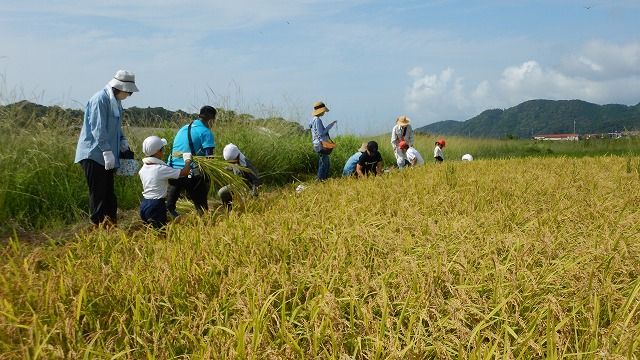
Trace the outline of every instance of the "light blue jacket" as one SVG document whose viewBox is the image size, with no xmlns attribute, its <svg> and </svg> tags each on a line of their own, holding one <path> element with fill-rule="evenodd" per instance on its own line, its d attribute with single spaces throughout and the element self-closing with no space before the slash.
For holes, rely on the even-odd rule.
<svg viewBox="0 0 640 360">
<path fill-rule="evenodd" d="M 318 151 L 321 141 L 330 141 L 328 136 L 329 130 L 333 127 L 333 123 L 326 127 L 325 128 L 322 121 L 319 116 L 315 116 L 309 124 L 311 131 L 313 143 L 314 151 Z"/>
<path fill-rule="evenodd" d="M 86 106 L 83 123 L 76 150 L 75 163 L 85 159 L 91 159 L 102 165 L 105 164 L 103 155 L 103 151 L 112 151 L 115 158 L 115 168 L 119 167 L 120 141 L 125 139 L 122 129 L 122 106 L 120 100 L 117 100 L 120 112 L 120 116 L 115 116 L 111 108 L 110 98 L 107 92 L 111 89 L 106 87 L 94 95 L 88 102 Z"/>
<path fill-rule="evenodd" d="M 362 152 L 358 151 L 349 158 L 345 164 L 342 175 L 347 176 L 351 175 L 356 171 L 357 163 L 359 159 L 362 154 Z"/>
</svg>

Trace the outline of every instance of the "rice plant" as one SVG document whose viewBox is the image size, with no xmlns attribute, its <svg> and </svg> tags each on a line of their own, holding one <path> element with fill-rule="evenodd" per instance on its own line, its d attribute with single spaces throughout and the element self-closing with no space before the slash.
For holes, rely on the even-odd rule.
<svg viewBox="0 0 640 360">
<path fill-rule="evenodd" d="M 337 179 L 310 185 L 300 193 L 284 187 L 252 202 L 243 211 L 189 218 L 183 223 L 169 225 L 164 235 L 148 230 L 128 230 L 80 232 L 72 239 L 32 245 L 14 235 L 0 252 L 0 358 L 336 358 L 587 358 L 636 359 L 640 351 L 640 244 L 640 177 L 627 171 L 628 156 L 492 159 L 424 166 L 364 179 Z"/>
</svg>

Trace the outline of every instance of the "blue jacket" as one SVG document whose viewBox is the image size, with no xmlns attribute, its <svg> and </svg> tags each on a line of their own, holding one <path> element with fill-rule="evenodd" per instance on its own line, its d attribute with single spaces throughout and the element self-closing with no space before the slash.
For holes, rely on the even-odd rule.
<svg viewBox="0 0 640 360">
<path fill-rule="evenodd" d="M 85 110 L 83 124 L 76 149 L 75 164 L 85 159 L 90 159 L 104 165 L 103 151 L 112 151 L 115 158 L 115 168 L 119 167 L 120 141 L 125 139 L 122 129 L 122 106 L 120 100 L 117 100 L 120 116 L 115 116 L 111 108 L 110 98 L 107 91 L 111 91 L 109 87 L 105 87 L 94 95 L 88 102 Z"/>
<path fill-rule="evenodd" d="M 210 129 L 206 127 L 204 123 L 201 120 L 197 119 L 192 122 L 191 131 L 192 140 L 195 152 L 190 149 L 188 138 L 188 133 L 189 123 L 181 128 L 176 135 L 173 142 L 173 148 L 168 160 L 169 165 L 173 167 L 182 169 L 184 166 L 184 159 L 180 156 L 173 156 L 174 153 L 179 152 L 184 153 L 189 152 L 196 156 L 204 156 L 208 154 L 204 150 L 208 148 L 214 149 L 215 145 L 214 136 Z"/>
<path fill-rule="evenodd" d="M 333 126 L 333 123 L 326 127 L 325 128 L 322 121 L 319 116 L 315 116 L 309 124 L 311 131 L 314 150 L 318 151 L 321 141 L 328 141 L 329 139 L 328 135 L 329 131 Z"/>
<path fill-rule="evenodd" d="M 362 154 L 362 152 L 358 151 L 349 158 L 345 164 L 342 175 L 347 176 L 351 175 L 356 171 L 356 167 L 359 159 Z"/>
</svg>

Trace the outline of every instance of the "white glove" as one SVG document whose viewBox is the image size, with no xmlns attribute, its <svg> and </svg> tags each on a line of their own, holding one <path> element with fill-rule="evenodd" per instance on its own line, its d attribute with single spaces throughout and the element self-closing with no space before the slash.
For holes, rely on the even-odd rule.
<svg viewBox="0 0 640 360">
<path fill-rule="evenodd" d="M 115 166 L 115 158 L 112 151 L 105 151 L 103 152 L 103 156 L 105 163 L 105 170 L 110 170 L 114 168 Z"/>
<path fill-rule="evenodd" d="M 130 147 L 128 141 L 126 139 L 122 139 L 120 143 L 120 151 L 123 152 L 124 152 L 131 148 Z"/>
<path fill-rule="evenodd" d="M 192 160 L 192 154 L 187 152 L 188 153 L 183 153 L 183 155 L 182 156 L 184 161 L 191 160 Z"/>
</svg>

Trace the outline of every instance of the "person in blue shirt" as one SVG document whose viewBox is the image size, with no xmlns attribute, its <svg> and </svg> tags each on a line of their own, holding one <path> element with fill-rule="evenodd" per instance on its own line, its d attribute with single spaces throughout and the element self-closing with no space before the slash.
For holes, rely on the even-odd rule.
<svg viewBox="0 0 640 360">
<path fill-rule="evenodd" d="M 217 113 L 216 109 L 210 106 L 203 106 L 200 110 L 199 117 L 189 124 L 182 127 L 174 137 L 172 151 L 168 159 L 169 166 L 179 169 L 184 168 L 185 162 L 182 156 L 183 153 L 190 153 L 194 156 L 207 156 L 212 155 L 215 147 L 214 135 L 211 130 Z M 208 210 L 208 195 L 210 187 L 210 181 L 205 175 L 200 173 L 193 163 L 190 163 L 191 171 L 189 175 L 169 180 L 169 188 L 166 201 L 168 211 L 175 217 L 180 215 L 176 210 L 176 203 L 183 190 L 188 194 L 188 196 L 193 203 L 197 213 L 201 215 Z"/>
<path fill-rule="evenodd" d="M 314 109 L 312 113 L 313 117 L 309 124 L 311 131 L 314 150 L 318 155 L 319 159 L 319 163 L 317 175 L 317 181 L 319 182 L 323 181 L 329 177 L 330 161 L 328 152 L 322 148 L 321 143 L 323 141 L 329 141 L 329 131 L 338 121 L 334 121 L 325 127 L 321 119 L 322 116 L 329 110 L 322 101 L 314 102 Z"/>
<path fill-rule="evenodd" d="M 351 156 L 347 161 L 344 166 L 342 175 L 345 176 L 349 176 L 354 175 L 356 171 L 356 167 L 359 159 L 362 154 L 363 153 L 367 151 L 367 143 L 363 143 L 356 153 Z"/>
<path fill-rule="evenodd" d="M 122 116 L 123 110 L 121 102 L 139 90 L 135 83 L 135 74 L 125 70 L 118 70 L 114 76 L 105 87 L 96 93 L 88 102 L 85 109 L 83 123 L 76 149 L 75 162 L 81 165 L 85 174 L 89 190 L 90 221 L 96 229 L 101 223 L 108 227 L 115 226 L 117 222 L 117 200 L 114 189 L 114 177 L 115 171 L 120 165 L 120 152 L 131 150 L 122 130 Z"/>
</svg>

